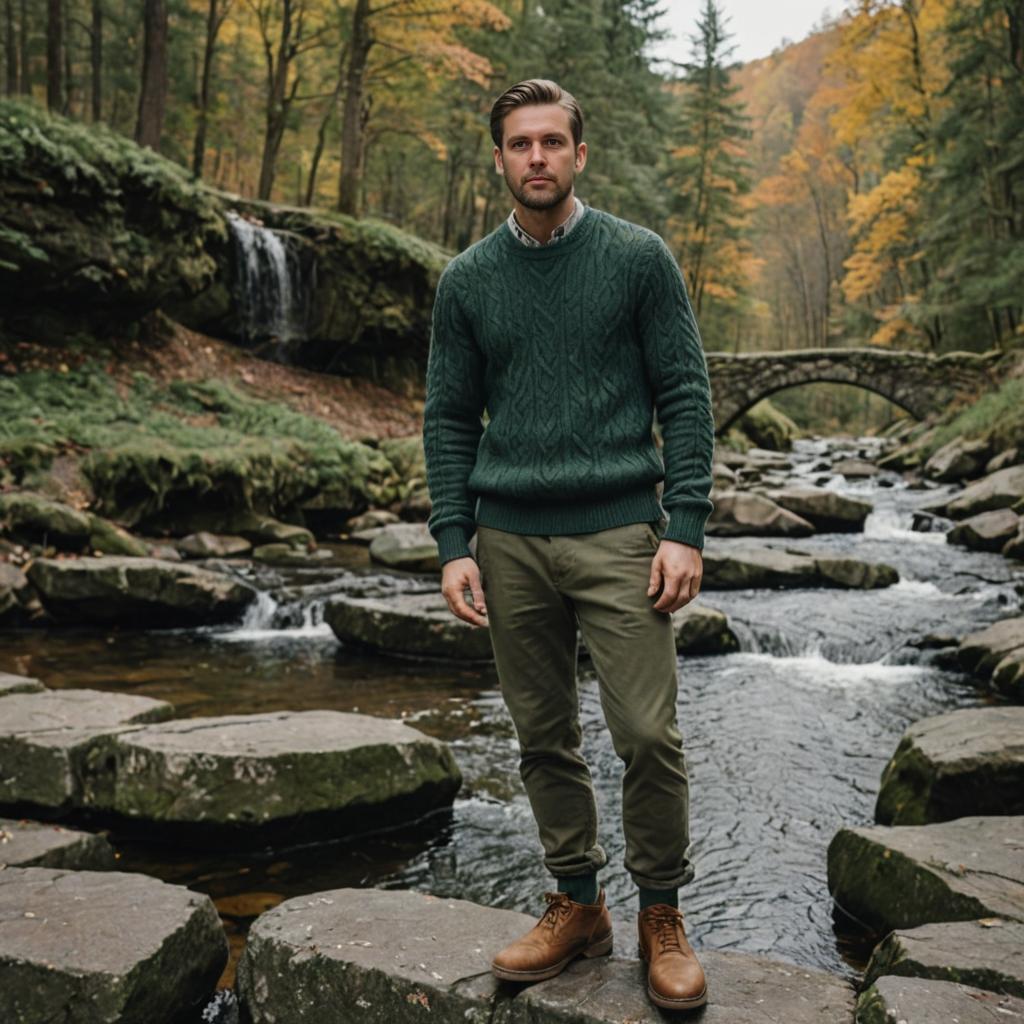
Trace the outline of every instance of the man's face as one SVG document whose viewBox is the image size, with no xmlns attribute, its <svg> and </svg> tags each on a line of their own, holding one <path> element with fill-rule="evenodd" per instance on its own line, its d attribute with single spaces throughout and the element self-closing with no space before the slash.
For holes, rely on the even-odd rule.
<svg viewBox="0 0 1024 1024">
<path fill-rule="evenodd" d="M 506 116 L 503 123 L 503 142 L 501 148 L 494 147 L 495 167 L 502 173 L 511 192 L 524 207 L 536 210 L 545 210 L 558 205 L 571 193 L 576 175 L 582 170 L 586 161 L 586 143 L 574 148 L 568 111 L 556 104 L 518 106 Z"/>
</svg>

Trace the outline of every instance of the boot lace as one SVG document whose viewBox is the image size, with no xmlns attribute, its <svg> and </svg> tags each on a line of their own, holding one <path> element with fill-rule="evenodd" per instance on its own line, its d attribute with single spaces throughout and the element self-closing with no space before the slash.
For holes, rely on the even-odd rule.
<svg viewBox="0 0 1024 1024">
<path fill-rule="evenodd" d="M 572 913 L 569 894 L 560 892 L 547 892 L 543 894 L 547 904 L 538 924 L 548 928 L 554 933 L 560 923 L 567 919 Z"/>
<path fill-rule="evenodd" d="M 670 950 L 683 952 L 680 942 L 680 933 L 682 922 L 682 915 L 677 911 L 657 911 L 650 913 L 649 919 L 652 929 L 659 942 L 662 954 Z"/>
</svg>

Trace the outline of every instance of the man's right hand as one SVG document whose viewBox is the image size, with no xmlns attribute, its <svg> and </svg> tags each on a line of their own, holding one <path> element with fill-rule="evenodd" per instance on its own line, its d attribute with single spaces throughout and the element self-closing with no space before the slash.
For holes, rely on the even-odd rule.
<svg viewBox="0 0 1024 1024">
<path fill-rule="evenodd" d="M 471 557 L 464 557 L 445 562 L 442 571 L 442 593 L 452 613 L 465 621 L 477 626 L 487 626 L 487 614 L 480 574 L 476 561 Z M 467 588 L 471 591 L 473 605 L 466 602 L 464 593 Z"/>
</svg>

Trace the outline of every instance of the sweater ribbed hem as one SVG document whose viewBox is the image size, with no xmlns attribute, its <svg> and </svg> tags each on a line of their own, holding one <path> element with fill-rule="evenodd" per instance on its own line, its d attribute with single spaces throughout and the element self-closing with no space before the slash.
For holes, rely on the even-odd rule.
<svg viewBox="0 0 1024 1024">
<path fill-rule="evenodd" d="M 445 527 L 439 531 L 436 538 L 440 565 L 457 558 L 473 557 L 468 545 L 468 541 L 463 528 L 457 525 Z"/>
<path fill-rule="evenodd" d="M 705 526 L 713 506 L 709 500 L 694 506 L 686 505 L 673 507 L 670 511 L 668 525 L 662 538 L 687 544 L 703 550 Z"/>
<path fill-rule="evenodd" d="M 481 525 L 513 533 L 532 535 L 563 535 L 595 532 L 636 522 L 664 520 L 665 515 L 653 487 L 645 487 L 639 490 L 619 494 L 598 500 L 516 501 L 489 495 L 480 495 L 476 516 L 477 522 Z"/>
</svg>

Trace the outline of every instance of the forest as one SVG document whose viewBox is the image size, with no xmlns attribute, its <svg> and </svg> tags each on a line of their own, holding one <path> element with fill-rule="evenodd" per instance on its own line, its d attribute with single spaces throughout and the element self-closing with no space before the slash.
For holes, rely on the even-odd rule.
<svg viewBox="0 0 1024 1024">
<path fill-rule="evenodd" d="M 493 229 L 508 212 L 509 199 L 492 163 L 486 113 L 506 85 L 527 77 L 553 77 L 577 97 L 585 113 L 590 162 L 576 189 L 584 201 L 654 229 L 665 237 L 680 262 L 708 350 L 741 351 L 867 344 L 936 352 L 1006 347 L 1024 333 L 1024 5 L 1018 0 L 853 0 L 803 39 L 747 64 L 732 62 L 728 3 L 706 0 L 688 35 L 666 46 L 662 0 L 231 0 L 2 0 L 0 57 L 6 94 L 26 96 L 81 123 L 101 122 L 170 158 L 213 187 L 247 196 L 385 221 L 456 252 Z"/>
</svg>

